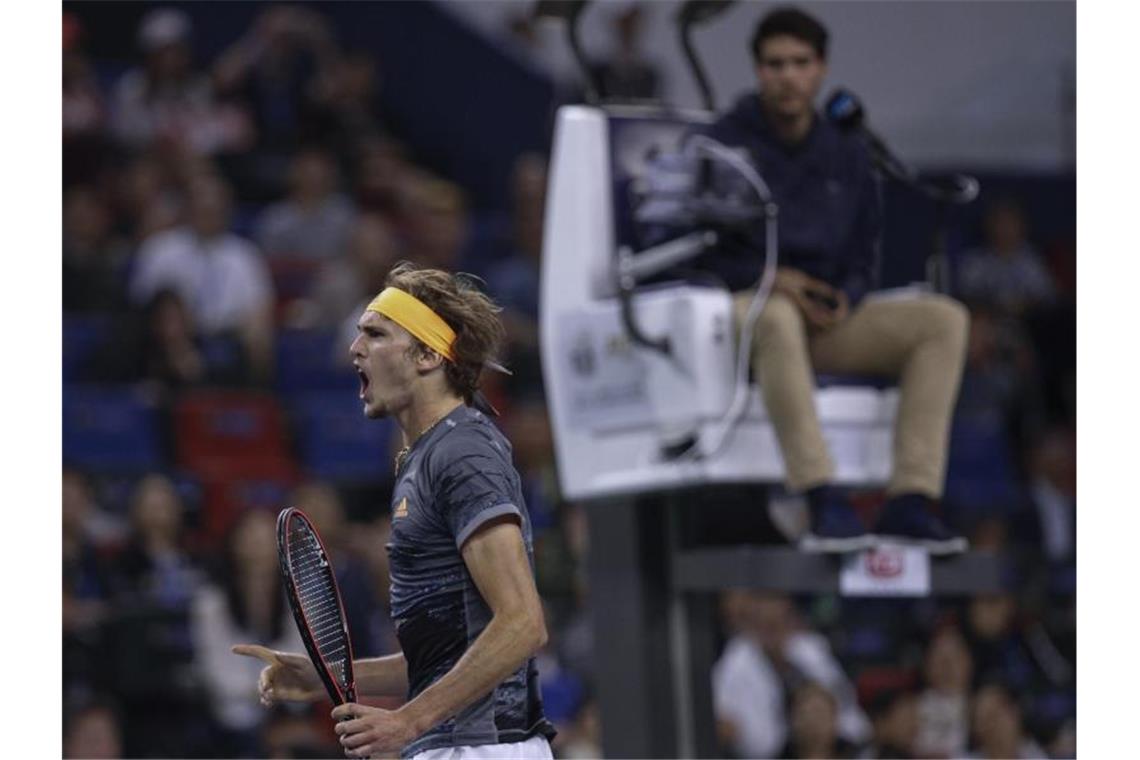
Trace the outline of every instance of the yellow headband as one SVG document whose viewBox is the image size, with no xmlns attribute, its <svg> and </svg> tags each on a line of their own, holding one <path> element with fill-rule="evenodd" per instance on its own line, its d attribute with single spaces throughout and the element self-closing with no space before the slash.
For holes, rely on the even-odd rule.
<svg viewBox="0 0 1140 760">
<path fill-rule="evenodd" d="M 369 304 L 366 310 L 378 313 L 392 320 L 439 354 L 450 361 L 455 362 L 455 358 L 451 347 L 456 337 L 454 330 L 426 304 L 405 291 L 392 287 L 387 287 Z"/>
</svg>

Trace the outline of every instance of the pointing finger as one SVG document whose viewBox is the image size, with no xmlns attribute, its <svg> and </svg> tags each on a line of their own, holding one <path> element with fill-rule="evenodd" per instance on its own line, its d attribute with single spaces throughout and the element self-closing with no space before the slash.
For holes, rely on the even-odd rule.
<svg viewBox="0 0 1140 760">
<path fill-rule="evenodd" d="M 230 649 L 233 654 L 253 657 L 257 658 L 268 664 L 276 664 L 280 662 L 278 655 L 275 651 L 264 646 L 252 644 L 237 644 Z"/>
</svg>

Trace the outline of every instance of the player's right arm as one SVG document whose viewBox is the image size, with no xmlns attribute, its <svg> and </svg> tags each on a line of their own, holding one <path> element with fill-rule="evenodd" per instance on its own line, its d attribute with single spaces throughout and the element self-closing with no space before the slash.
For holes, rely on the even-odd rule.
<svg viewBox="0 0 1140 760">
<path fill-rule="evenodd" d="M 258 658 L 266 664 L 259 677 L 259 693 L 262 704 L 268 705 L 288 701 L 311 702 L 325 697 L 325 691 L 314 666 L 307 655 L 278 651 L 260 645 L 244 644 L 232 647 L 233 653 Z M 405 659 L 402 652 L 382 657 L 354 660 L 353 666 L 358 694 L 362 696 L 405 696 L 407 688 L 407 676 Z"/>
<path fill-rule="evenodd" d="M 375 658 L 354 660 L 353 667 L 358 693 L 368 696 L 388 696 L 405 697 L 408 689 L 407 666 L 403 652 Z"/>
</svg>

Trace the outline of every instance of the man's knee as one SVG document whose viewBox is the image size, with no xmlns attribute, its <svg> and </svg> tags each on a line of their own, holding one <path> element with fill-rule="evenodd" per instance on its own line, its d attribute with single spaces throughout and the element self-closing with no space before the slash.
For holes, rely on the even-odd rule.
<svg viewBox="0 0 1140 760">
<path fill-rule="evenodd" d="M 759 347 L 773 342 L 778 343 L 803 340 L 804 330 L 803 319 L 796 304 L 788 297 L 779 293 L 773 293 L 766 303 L 757 321 L 753 344 Z"/>
<path fill-rule="evenodd" d="M 925 310 L 931 333 L 956 345 L 965 347 L 969 327 L 970 317 L 967 308 L 960 302 L 950 297 L 942 295 L 933 295 L 925 299 Z"/>
</svg>

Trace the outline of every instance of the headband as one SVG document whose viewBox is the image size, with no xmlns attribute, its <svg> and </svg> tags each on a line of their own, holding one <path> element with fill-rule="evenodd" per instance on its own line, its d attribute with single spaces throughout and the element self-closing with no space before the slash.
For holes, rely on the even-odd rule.
<svg viewBox="0 0 1140 760">
<path fill-rule="evenodd" d="M 374 311 L 392 320 L 446 359 L 455 362 L 452 346 L 456 336 L 454 330 L 437 314 L 428 306 L 407 292 L 393 287 L 387 287 L 366 307 L 366 311 Z"/>
</svg>

